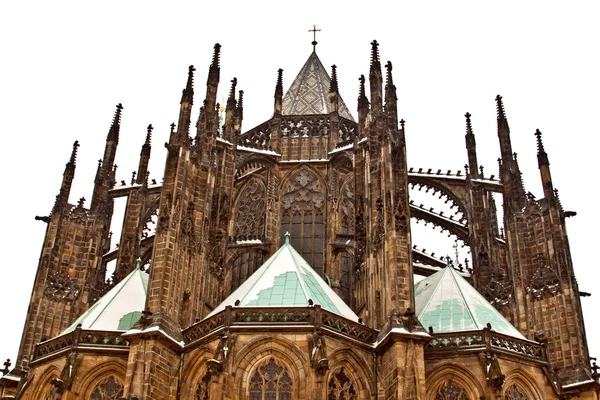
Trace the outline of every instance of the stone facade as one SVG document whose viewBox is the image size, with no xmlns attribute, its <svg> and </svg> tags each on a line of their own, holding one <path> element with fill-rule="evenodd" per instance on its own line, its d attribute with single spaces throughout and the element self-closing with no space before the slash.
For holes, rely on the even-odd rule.
<svg viewBox="0 0 600 400">
<path fill-rule="evenodd" d="M 499 179 L 486 178 L 478 166 L 474 133 L 467 113 L 466 172 L 414 171 L 406 163 L 405 123 L 398 116 L 391 61 L 386 64 L 384 80 L 377 41 L 373 41 L 369 76 L 370 98 L 366 95 L 366 78 L 360 77 L 358 123 L 352 120 L 339 93 L 335 65 L 329 77 L 314 52 L 295 83 L 303 100 L 323 105 L 321 114 L 291 115 L 296 97 L 284 98 L 282 70 L 278 73 L 272 119 L 243 133 L 243 91 L 238 91 L 235 77 L 223 112 L 216 101 L 220 75 L 220 46 L 215 44 L 203 105 L 199 110 L 195 133 L 190 137 L 194 95 L 194 67 L 190 65 L 177 125 L 172 125 L 162 183 L 149 182 L 147 168 L 151 150 L 151 125 L 141 151 L 138 171 L 128 184 L 116 185 L 114 166 L 123 106 L 118 106 L 107 139 L 104 157 L 98 167 L 91 206 L 66 204 L 75 171 L 76 143 L 51 215 L 39 218 L 48 224 L 16 368 L 0 380 L 0 398 L 39 399 L 519 399 L 598 399 L 598 372 L 590 364 L 582 313 L 565 228 L 566 213 L 552 187 L 548 158 L 537 131 L 539 164 L 545 197 L 536 201 L 523 187 L 516 155 L 512 151 L 507 119 L 501 97 L 496 97 L 501 154 Z M 427 274 L 446 263 L 412 247 L 410 218 L 427 221 L 447 231 L 470 246 L 473 265 L 466 271 L 475 286 L 528 340 L 511 338 L 488 329 L 451 333 L 427 332 L 415 316 L 414 273 Z M 206 317 L 280 247 L 287 230 L 294 247 L 361 319 L 357 323 L 313 305 L 264 309 L 233 307 Z M 134 268 L 137 258 L 150 272 L 145 311 L 138 323 L 126 333 L 81 330 L 60 335 L 76 318 Z M 411 203 L 409 189 L 425 187 L 451 202 L 459 212 L 456 219 Z M 114 198 L 128 198 L 119 246 L 111 249 L 110 223 Z M 504 227 L 499 229 L 493 193 L 503 195 Z M 106 280 L 107 263 L 117 261 L 113 276 Z M 149 228 L 155 218 L 156 230 Z"/>
</svg>

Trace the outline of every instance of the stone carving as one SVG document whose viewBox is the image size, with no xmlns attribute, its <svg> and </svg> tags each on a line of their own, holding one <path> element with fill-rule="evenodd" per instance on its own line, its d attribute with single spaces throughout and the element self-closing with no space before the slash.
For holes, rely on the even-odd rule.
<svg viewBox="0 0 600 400">
<path fill-rule="evenodd" d="M 358 400 L 358 394 L 353 382 L 342 367 L 336 372 L 332 376 L 328 384 L 328 400 Z"/>
<path fill-rule="evenodd" d="M 237 337 L 231 334 L 226 330 L 222 335 L 216 350 L 214 354 L 213 358 L 207 360 L 207 364 L 209 373 L 214 376 L 219 374 L 223 371 L 225 366 L 228 361 Z"/>
<path fill-rule="evenodd" d="M 44 296 L 51 300 L 65 302 L 71 302 L 77 298 L 80 292 L 80 288 L 77 284 L 77 280 L 73 278 L 65 271 L 58 271 L 50 269 L 48 272 L 44 289 Z"/>
<path fill-rule="evenodd" d="M 489 352 L 483 352 L 479 354 L 480 362 L 484 372 L 486 378 L 486 382 L 491 389 L 495 392 L 497 396 L 500 396 L 505 379 L 505 375 L 502 373 L 501 368 L 496 355 Z"/>
<path fill-rule="evenodd" d="M 320 375 L 324 375 L 329 368 L 329 361 L 327 357 L 326 347 L 325 342 L 323 337 L 320 333 L 316 333 L 309 336 L 308 342 L 310 354 L 309 353 L 310 361 L 310 366 L 314 369 L 316 373 Z"/>
<path fill-rule="evenodd" d="M 536 269 L 526 289 L 528 293 L 536 299 L 540 299 L 545 296 L 554 296 L 560 289 L 560 280 L 556 271 L 547 265 L 542 265 Z"/>
</svg>

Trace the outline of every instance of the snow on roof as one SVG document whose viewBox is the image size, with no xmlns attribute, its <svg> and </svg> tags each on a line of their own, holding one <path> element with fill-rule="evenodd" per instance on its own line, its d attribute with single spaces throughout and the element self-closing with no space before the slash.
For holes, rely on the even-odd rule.
<svg viewBox="0 0 600 400">
<path fill-rule="evenodd" d="M 224 310 L 226 306 L 249 307 L 309 307 L 309 298 L 316 305 L 356 322 L 358 321 L 358 317 L 289 243 L 289 233 L 285 242 L 276 253 L 272 256 L 241 285 L 206 317 L 206 319 Z"/>
<path fill-rule="evenodd" d="M 128 275 L 103 296 L 74 322 L 71 326 L 64 331 L 63 334 L 73 331 L 80 323 L 83 329 L 115 331 L 119 330 L 119 323 L 122 317 L 133 312 L 140 312 L 144 309 L 147 291 L 149 275 L 140 270 L 138 266 Z"/>
<path fill-rule="evenodd" d="M 449 265 L 442 270 L 418 282 L 415 286 L 416 315 L 424 327 L 432 327 L 434 332 L 453 332 L 471 330 L 482 330 L 489 322 L 494 331 L 522 339 L 526 338 L 507 320 L 473 287 L 455 270 Z"/>
</svg>

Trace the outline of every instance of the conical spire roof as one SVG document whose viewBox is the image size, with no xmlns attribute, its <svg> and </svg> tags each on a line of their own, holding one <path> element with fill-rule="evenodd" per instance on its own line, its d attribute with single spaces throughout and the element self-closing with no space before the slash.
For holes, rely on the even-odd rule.
<svg viewBox="0 0 600 400">
<path fill-rule="evenodd" d="M 313 51 L 284 96 L 283 100 L 282 115 L 291 115 L 326 114 L 330 113 L 330 107 L 328 95 L 331 83 L 331 79 L 316 53 Z M 354 120 L 341 96 L 339 98 L 339 114 L 345 118 L 354 121 Z"/>
<path fill-rule="evenodd" d="M 450 265 L 442 270 L 417 283 L 415 287 L 416 315 L 424 327 L 432 327 L 434 332 L 452 332 L 483 329 L 489 323 L 494 331 L 522 339 L 526 338 L 507 320 L 473 287 Z"/>
<path fill-rule="evenodd" d="M 74 330 L 80 323 L 83 329 L 95 330 L 116 331 L 120 330 L 127 331 L 137 320 L 141 315 L 145 305 L 149 276 L 147 273 L 140 270 L 139 265 L 132 272 L 103 296 L 92 306 L 85 312 L 68 328 L 62 333 L 68 333 Z"/>
<path fill-rule="evenodd" d="M 353 321 L 357 322 L 359 318 L 313 269 L 293 247 L 289 242 L 289 234 L 287 233 L 285 242 L 276 253 L 272 256 L 241 285 L 206 317 L 207 318 L 224 310 L 226 306 L 247 307 L 309 307 L 309 300 L 327 310 Z"/>
</svg>

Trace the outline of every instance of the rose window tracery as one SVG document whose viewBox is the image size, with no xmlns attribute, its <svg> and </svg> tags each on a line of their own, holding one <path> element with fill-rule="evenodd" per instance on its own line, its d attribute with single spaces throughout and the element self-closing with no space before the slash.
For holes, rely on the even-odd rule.
<svg viewBox="0 0 600 400">
<path fill-rule="evenodd" d="M 258 368 L 252 376 L 250 380 L 249 388 L 250 400 L 292 400 L 292 390 L 293 382 L 285 367 L 276 362 L 274 358 L 270 358 L 265 364 Z"/>
<path fill-rule="evenodd" d="M 328 385 L 328 400 L 357 400 L 358 396 L 357 392 L 353 383 L 349 376 L 345 372 L 342 366 L 336 373 L 332 375 Z"/>
<path fill-rule="evenodd" d="M 463 389 L 459 386 L 455 385 L 453 381 L 450 380 L 436 392 L 435 400 L 470 400 Z"/>
<path fill-rule="evenodd" d="M 115 400 L 120 399 L 123 394 L 123 387 L 121 383 L 113 376 L 109 376 L 103 380 L 99 383 L 91 394 L 89 398 L 91 400 Z"/>
<path fill-rule="evenodd" d="M 283 191 L 282 202 L 281 236 L 289 232 L 292 245 L 321 276 L 323 271 L 324 235 L 325 189 L 323 184 L 314 173 L 302 169 L 292 177 Z"/>
</svg>

